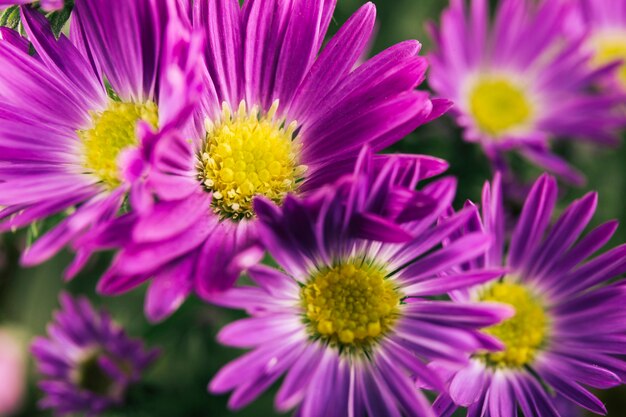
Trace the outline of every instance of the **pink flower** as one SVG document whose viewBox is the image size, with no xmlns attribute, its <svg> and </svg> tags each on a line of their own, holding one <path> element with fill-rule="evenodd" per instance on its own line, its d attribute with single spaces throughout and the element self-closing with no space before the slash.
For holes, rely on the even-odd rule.
<svg viewBox="0 0 626 417">
<path fill-rule="evenodd" d="M 0 391 L 0 415 L 9 415 L 14 413 L 19 410 L 24 395 L 26 378 L 26 360 L 24 348 L 18 339 L 11 333 L 5 330 L 0 330 L 0 381 L 3 381 Z"/>
</svg>

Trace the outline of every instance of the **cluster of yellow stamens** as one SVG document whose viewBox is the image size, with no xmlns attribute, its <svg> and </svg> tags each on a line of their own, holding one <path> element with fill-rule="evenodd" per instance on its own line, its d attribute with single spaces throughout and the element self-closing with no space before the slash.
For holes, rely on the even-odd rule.
<svg viewBox="0 0 626 417">
<path fill-rule="evenodd" d="M 121 183 L 118 165 L 118 158 L 121 151 L 138 143 L 136 132 L 137 122 L 142 119 L 156 128 L 158 124 L 158 109 L 156 104 L 152 102 L 140 103 L 128 103 L 111 101 L 106 110 L 92 113 L 92 123 L 89 129 L 77 131 L 83 145 L 84 167 L 88 172 L 98 177 L 105 186 L 110 189 L 116 188 Z"/>
<path fill-rule="evenodd" d="M 600 34 L 592 38 L 592 47 L 595 52 L 593 62 L 594 66 L 600 66 L 621 60 L 622 64 L 618 71 L 618 76 L 621 84 L 626 88 L 626 32 L 621 32 Z"/>
<path fill-rule="evenodd" d="M 366 348 L 370 346 L 390 329 L 397 317 L 400 303 L 402 297 L 380 267 L 362 263 L 362 261 L 352 261 L 317 272 L 301 290 L 301 300 L 307 325 L 312 336 L 326 341 L 331 345 L 347 348 Z"/>
<path fill-rule="evenodd" d="M 505 350 L 486 354 L 484 358 L 489 365 L 496 367 L 518 368 L 532 363 L 537 353 L 546 343 L 549 330 L 549 322 L 544 305 L 529 289 L 519 283 L 501 282 L 493 285 L 484 291 L 480 297 L 480 301 L 497 302 L 511 305 L 515 310 L 515 315 L 511 318 L 498 325 L 486 329 L 487 333 L 500 339 L 505 344 Z"/>
<path fill-rule="evenodd" d="M 282 202 L 287 193 L 295 191 L 299 180 L 303 178 L 306 168 L 298 163 L 300 147 L 296 132 L 297 121 L 285 126 L 283 121 L 277 120 L 278 100 L 265 115 L 256 107 L 248 111 L 244 100 L 234 115 L 227 103 L 223 105 L 221 120 L 215 123 L 206 121 L 206 139 L 200 157 L 200 179 L 208 191 L 212 191 L 214 211 L 223 217 L 234 219 L 248 218 L 253 216 L 252 201 L 255 196 L 262 195 L 278 203 Z"/>
<path fill-rule="evenodd" d="M 497 138 L 525 127 L 531 120 L 533 116 L 533 108 L 528 96 L 522 87 L 504 77 L 497 76 L 481 78 L 474 84 L 469 93 L 469 109 L 479 129 L 483 132 Z"/>
</svg>

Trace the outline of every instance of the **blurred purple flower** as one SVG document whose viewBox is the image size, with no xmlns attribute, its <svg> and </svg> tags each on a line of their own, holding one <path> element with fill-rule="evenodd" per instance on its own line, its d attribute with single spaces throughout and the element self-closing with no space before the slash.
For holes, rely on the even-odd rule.
<svg viewBox="0 0 626 417">
<path fill-rule="evenodd" d="M 0 328 L 0 381 L 2 381 L 2 387 L 0 390 L 0 415 L 5 416 L 11 415 L 19 411 L 26 389 L 26 369 L 27 363 L 24 344 L 20 342 L 18 338 L 9 331 Z"/>
<path fill-rule="evenodd" d="M 446 100 L 431 99 L 428 93 L 414 90 L 423 80 L 427 65 L 424 58 L 417 56 L 421 46 L 417 41 L 407 41 L 392 47 L 354 69 L 370 40 L 375 20 L 375 7 L 369 2 L 355 13 L 320 52 L 335 5 L 335 0 L 284 2 L 273 0 L 248 0 L 241 9 L 237 0 L 214 1 L 202 0 L 195 2 L 192 15 L 195 26 L 205 34 L 207 47 L 204 53 L 207 69 L 204 94 L 192 126 L 181 134 L 160 131 L 161 139 L 147 132 L 145 152 L 137 152 L 134 165 L 143 173 L 134 201 L 151 201 L 153 192 L 158 198 L 157 204 L 134 218 L 121 219 L 113 229 L 120 231 L 110 239 L 120 243 L 123 249 L 100 284 L 99 290 L 107 295 L 125 292 L 153 277 L 145 310 L 150 320 L 160 320 L 172 313 L 194 291 L 205 299 L 232 286 L 243 268 L 257 261 L 263 251 L 258 245 L 254 196 L 265 196 L 280 205 L 288 193 L 306 194 L 352 170 L 360 149 L 365 144 L 378 151 L 399 140 L 418 126 L 442 114 L 450 106 Z"/>
<path fill-rule="evenodd" d="M 601 67 L 619 60 L 620 64 L 616 77 L 610 73 L 608 86 L 616 86 L 626 92 L 626 5 L 623 0 L 605 0 L 601 1 L 591 0 L 571 0 L 577 7 L 573 10 L 570 28 L 575 36 L 584 38 L 585 46 L 593 55 L 592 63 L 594 67 Z"/>
<path fill-rule="evenodd" d="M 88 416 L 94 416 L 113 406 L 122 404 L 128 387 L 140 380 L 141 374 L 158 356 L 158 351 L 145 349 L 141 341 L 130 339 L 121 328 L 114 323 L 105 311 L 96 312 L 85 297 L 74 298 L 67 294 L 61 294 L 60 299 L 62 310 L 55 315 L 55 320 L 48 328 L 48 338 L 37 337 L 31 347 L 39 371 L 46 379 L 38 384 L 46 396 L 40 403 L 41 408 L 50 409 L 60 415 L 83 413 Z"/>
<path fill-rule="evenodd" d="M 453 298 L 461 303 L 484 301 L 505 303 L 515 308 L 516 316 L 484 332 L 498 338 L 506 345 L 503 351 L 474 355 L 469 366 L 452 367 L 441 363 L 434 366 L 447 376 L 450 397 L 441 396 L 434 405 L 441 416 L 450 416 L 456 408 L 455 404 L 468 407 L 468 416 L 510 417 L 515 415 L 518 406 L 526 417 L 559 417 L 553 392 L 563 399 L 598 414 L 606 415 L 605 405 L 587 389 L 605 389 L 626 383 L 626 309 L 626 285 L 613 279 L 626 272 L 626 244 L 587 260 L 608 242 L 617 228 L 617 221 L 607 222 L 581 237 L 596 210 L 597 194 L 591 192 L 570 205 L 562 214 L 552 228 L 548 230 L 557 195 L 555 179 L 544 174 L 535 184 L 529 195 L 508 245 L 504 238 L 502 192 L 498 175 L 491 186 L 485 185 L 482 204 L 482 221 L 476 216 L 464 232 L 473 234 L 479 231 L 493 234 L 497 240 L 486 255 L 466 264 L 461 271 L 465 273 L 503 266 L 509 271 L 500 280 L 465 291 L 454 291 Z"/>
<path fill-rule="evenodd" d="M 418 192 L 414 191 L 417 182 L 422 176 L 419 158 L 409 156 L 391 157 L 383 164 L 363 152 L 354 174 L 303 199 L 288 196 L 281 208 L 263 197 L 255 200 L 255 209 L 260 221 L 260 237 L 282 270 L 260 265 L 252 267 L 247 272 L 256 286 L 237 286 L 214 300 L 218 304 L 247 311 L 252 317 L 229 324 L 218 334 L 218 340 L 225 345 L 253 350 L 223 367 L 209 385 L 213 393 L 233 392 L 228 405 L 235 409 L 245 406 L 284 375 L 283 383 L 276 397 L 276 408 L 282 412 L 298 407 L 296 415 L 333 417 L 358 416 L 433 416 L 428 399 L 413 385 L 411 374 L 435 387 L 442 388 L 437 374 L 425 367 L 424 360 L 439 359 L 466 365 L 468 355 L 480 349 L 499 349 L 501 345 L 475 329 L 497 323 L 511 315 L 509 307 L 458 303 L 433 299 L 448 291 L 486 282 L 502 274 L 502 269 L 476 271 L 440 278 L 440 273 L 483 254 L 491 243 L 491 236 L 481 232 L 469 235 L 445 249 L 437 248 L 441 242 L 471 219 L 476 209 L 469 208 L 438 224 L 437 219 L 451 204 L 457 186 L 451 177 L 435 181 Z"/>
<path fill-rule="evenodd" d="M 141 119 L 160 127 L 178 123 L 169 109 L 181 105 L 174 102 L 182 96 L 171 92 L 181 90 L 193 92 L 189 85 L 181 85 L 193 68 L 181 59 L 181 48 L 198 56 L 201 43 L 189 38 L 189 32 L 177 17 L 176 0 L 82 0 L 76 2 L 71 28 L 71 41 L 63 35 L 57 40 L 44 16 L 26 7 L 22 7 L 22 20 L 28 39 L 7 28 L 0 29 L 0 199 L 0 232 L 20 227 L 62 212 L 65 219 L 36 241 L 23 255 L 22 264 L 33 265 L 46 261 L 69 242 L 78 253 L 67 272 L 68 277 L 76 275 L 91 254 L 79 242 L 84 235 L 104 224 L 119 212 L 130 187 L 127 177 L 129 169 L 123 165 L 125 153 L 137 145 L 136 125 Z M 194 67 L 202 60 L 193 58 Z M 37 53 L 29 55 L 31 45 Z"/>
<path fill-rule="evenodd" d="M 431 55 L 432 69 L 429 82 L 437 93 L 454 101 L 453 111 L 457 122 L 464 130 L 466 141 L 479 142 L 498 170 L 506 168 L 505 152 L 515 150 L 534 163 L 576 184 L 584 183 L 584 177 L 550 150 L 553 139 L 586 140 L 598 144 L 615 144 L 618 139 L 619 128 L 623 127 L 626 121 L 616 110 L 616 105 L 625 98 L 613 92 L 598 93 L 592 88 L 604 75 L 614 70 L 611 66 L 594 69 L 589 65 L 590 57 L 581 46 L 582 39 L 569 43 L 565 27 L 568 14 L 574 4 L 560 1 L 540 1 L 538 5 L 526 0 L 500 0 L 493 22 L 489 21 L 488 0 L 470 0 L 467 8 L 465 0 L 453 0 L 451 5 L 442 15 L 440 28 L 431 25 L 431 33 L 438 50 Z"/>
</svg>

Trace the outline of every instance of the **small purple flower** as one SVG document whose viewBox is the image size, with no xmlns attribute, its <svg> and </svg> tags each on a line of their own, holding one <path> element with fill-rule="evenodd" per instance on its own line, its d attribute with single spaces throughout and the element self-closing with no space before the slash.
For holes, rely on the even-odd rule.
<svg viewBox="0 0 626 417">
<path fill-rule="evenodd" d="M 146 307 L 148 318 L 159 320 L 171 314 L 192 291 L 205 299 L 230 288 L 246 266 L 256 262 L 263 251 L 259 248 L 253 199 L 261 195 L 280 205 L 289 193 L 301 195 L 312 192 L 352 170 L 360 149 L 365 144 L 378 151 L 399 140 L 418 126 L 442 114 L 450 106 L 446 100 L 431 99 L 428 93 L 414 90 L 424 79 L 427 62 L 417 55 L 421 46 L 417 41 L 408 41 L 394 46 L 359 66 L 358 62 L 371 38 L 375 20 L 375 7 L 369 2 L 355 13 L 320 52 L 335 5 L 335 0 L 282 2 L 274 0 L 248 0 L 241 8 L 237 0 L 198 0 L 192 11 L 194 26 L 205 34 L 207 48 L 203 51 L 206 63 L 205 91 L 193 124 L 182 135 L 160 131 L 161 140 L 148 133 L 143 153 L 137 151 L 134 164 L 142 174 L 137 200 L 150 201 L 155 194 L 159 202 L 151 209 L 142 211 L 134 219 L 124 218 L 113 228 L 118 234 L 101 239 L 105 244 L 118 241 L 123 248 L 98 288 L 104 294 L 118 294 L 153 278 Z"/>
<path fill-rule="evenodd" d="M 274 404 L 282 412 L 298 407 L 296 415 L 305 417 L 386 416 L 433 416 L 429 403 L 412 381 L 411 374 L 437 388 L 442 388 L 436 373 L 427 368 L 424 361 L 435 359 L 466 365 L 468 354 L 480 349 L 502 348 L 493 338 L 481 334 L 477 329 L 500 321 L 513 313 L 509 308 L 436 300 L 434 296 L 488 281 L 502 273 L 500 269 L 475 271 L 440 277 L 440 273 L 482 254 L 491 245 L 491 236 L 481 232 L 468 235 L 445 249 L 438 247 L 443 240 L 464 226 L 476 210 L 469 208 L 440 223 L 436 220 L 449 207 L 455 193 L 455 180 L 448 178 L 435 181 L 418 192 L 414 191 L 417 180 L 424 177 L 419 158 L 403 156 L 372 160 L 364 151 L 354 174 L 303 199 L 288 196 L 281 208 L 265 198 L 255 200 L 255 209 L 260 221 L 260 236 L 281 270 L 259 265 L 249 268 L 249 276 L 256 285 L 236 287 L 214 299 L 217 304 L 247 311 L 251 317 L 227 325 L 217 336 L 222 344 L 253 350 L 223 367 L 209 385 L 213 393 L 233 392 L 228 405 L 235 410 L 248 404 L 280 378 L 285 376 Z"/>
<path fill-rule="evenodd" d="M 442 15 L 440 28 L 431 25 L 431 33 L 438 50 L 431 55 L 432 70 L 429 81 L 436 92 L 456 102 L 453 110 L 457 124 L 463 128 L 465 140 L 480 143 L 498 170 L 506 167 L 506 153 L 514 149 L 532 162 L 576 184 L 584 183 L 584 177 L 551 151 L 551 144 L 555 139 L 586 140 L 598 144 L 616 144 L 620 127 L 624 126 L 625 118 L 616 113 L 616 105 L 624 99 L 615 93 L 594 91 L 593 87 L 604 75 L 614 69 L 609 67 L 595 69 L 590 66 L 590 57 L 581 46 L 583 39 L 569 41 L 565 23 L 574 4 L 561 1 L 540 1 L 538 5 L 526 0 L 503 0 L 499 3 L 492 23 L 489 18 L 489 2 L 485 0 L 468 0 L 453 0 L 451 5 Z"/>
<path fill-rule="evenodd" d="M 504 342 L 505 349 L 499 352 L 485 352 L 473 356 L 469 365 L 458 367 L 436 364 L 446 377 L 450 396 L 440 396 L 435 405 L 441 416 L 450 416 L 456 408 L 455 404 L 468 407 L 468 416 L 515 417 L 518 406 L 526 417 L 570 417 L 570 414 L 559 414 L 558 409 L 564 409 L 563 400 L 598 414 L 606 415 L 605 406 L 588 389 L 606 389 L 626 382 L 626 312 L 626 286 L 614 279 L 626 272 L 626 244 L 589 259 L 609 241 L 617 227 L 617 222 L 611 221 L 582 236 L 597 207 L 597 193 L 589 193 L 569 206 L 561 215 L 552 228 L 548 230 L 557 196 L 557 188 L 555 179 L 544 174 L 535 184 L 528 197 L 508 245 L 505 238 L 500 179 L 496 176 L 493 186 L 485 185 L 482 206 L 482 221 L 477 217 L 467 225 L 466 233 L 486 232 L 496 236 L 496 242 L 486 255 L 466 264 L 462 271 L 466 273 L 504 266 L 508 271 L 500 280 L 452 294 L 461 303 L 484 301 L 505 303 L 515 308 L 516 314 L 508 320 L 484 331 Z"/>
<path fill-rule="evenodd" d="M 0 231 L 12 230 L 57 214 L 64 219 L 24 252 L 22 263 L 29 266 L 44 262 L 68 244 L 78 253 L 67 272 L 68 277 L 75 276 L 91 254 L 80 241 L 87 234 L 105 224 L 119 213 L 130 188 L 130 168 L 124 165 L 124 155 L 138 145 L 136 126 L 139 121 L 162 127 L 178 123 L 172 108 L 179 108 L 180 90 L 193 94 L 194 88 L 182 84 L 202 60 L 198 56 L 202 43 L 195 40 L 178 15 L 176 0 L 79 0 L 75 3 L 70 39 L 63 35 L 56 39 L 43 15 L 26 6 L 21 8 L 23 25 L 28 39 L 6 28 L 0 30 L 0 178 Z M 187 56 L 195 56 L 191 66 L 183 58 Z M 35 56 L 28 53 L 31 46 L 36 52 Z"/>
<path fill-rule="evenodd" d="M 64 5 L 64 0 L 41 0 L 40 3 L 44 10 L 50 12 L 59 10 L 63 9 Z M 37 2 L 34 0 L 0 0 L 0 10 L 7 6 L 28 4 Z"/>
<path fill-rule="evenodd" d="M 56 313 L 55 321 L 48 326 L 48 338 L 37 337 L 31 347 L 39 372 L 46 378 L 39 385 L 46 397 L 39 403 L 42 408 L 54 410 L 59 415 L 82 413 L 88 416 L 95 416 L 109 408 L 122 403 L 128 387 L 140 380 L 141 374 L 158 356 L 158 350 L 146 350 L 142 342 L 130 339 L 120 327 L 114 323 L 105 311 L 97 312 L 85 297 L 74 298 L 67 294 L 61 294 L 60 299 L 62 310 Z"/>
<path fill-rule="evenodd" d="M 626 91 L 626 8 L 622 0 L 605 0 L 601 1 L 589 0 L 572 0 L 577 6 L 573 11 L 573 18 L 570 22 L 573 33 L 584 38 L 586 47 L 593 55 L 592 65 L 597 68 L 616 62 L 620 64 L 617 74 L 610 74 L 608 86 L 616 86 Z"/>
</svg>

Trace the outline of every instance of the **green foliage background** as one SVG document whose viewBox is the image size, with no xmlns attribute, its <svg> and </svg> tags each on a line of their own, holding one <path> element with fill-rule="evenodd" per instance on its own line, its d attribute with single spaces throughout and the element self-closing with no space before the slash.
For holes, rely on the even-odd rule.
<svg viewBox="0 0 626 417">
<path fill-rule="evenodd" d="M 239 412 L 227 411 L 227 397 L 210 396 L 205 388 L 218 368 L 242 352 L 220 346 L 215 341 L 216 332 L 241 314 L 205 305 L 194 299 L 189 301 L 172 318 L 156 326 L 150 326 L 142 315 L 144 287 L 118 298 L 102 298 L 94 294 L 95 283 L 110 259 L 110 254 L 103 254 L 90 264 L 78 278 L 65 286 L 60 277 L 70 258 L 68 254 L 62 254 L 46 264 L 34 269 L 21 269 L 16 262 L 26 240 L 26 232 L 0 236 L 0 326 L 9 326 L 20 331 L 26 341 L 45 332 L 45 326 L 57 305 L 57 294 L 64 288 L 73 293 L 87 294 L 95 303 L 108 309 L 132 336 L 144 338 L 148 344 L 163 348 L 163 356 L 146 376 L 145 383 L 130 393 L 127 408 L 108 413 L 107 417 L 224 417 L 228 416 L 251 417 L 277 417 L 272 405 L 274 390 L 267 393 L 251 406 Z M 592 189 L 600 191 L 600 203 L 594 226 L 616 217 L 626 224 L 626 145 L 613 149 L 601 149 L 586 145 L 559 145 L 558 150 L 588 175 L 589 182 L 585 189 L 576 189 L 562 185 L 562 209 L 566 203 Z M 447 117 L 420 129 L 390 150 L 435 155 L 451 162 L 451 173 L 459 178 L 458 205 L 466 199 L 478 200 L 483 182 L 491 176 L 488 164 L 478 147 L 461 141 L 459 132 Z M 424 53 L 430 49 L 424 29 L 426 20 L 436 20 L 447 2 L 443 0 L 377 0 L 379 29 L 373 53 L 406 39 L 419 39 L 424 45 Z M 601 394 L 611 417 L 623 417 L 626 413 L 626 389 L 617 389 Z M 340 0 L 331 29 L 333 33 L 362 4 L 362 0 Z M 24 411 L 19 415 L 25 417 L 48 416 L 46 412 L 37 411 L 35 404 L 40 395 L 34 386 L 36 379 L 31 363 L 30 386 Z M 516 159 L 512 161 L 517 171 L 528 180 L 535 178 L 539 172 Z M 621 227 L 611 245 L 626 242 L 626 227 Z"/>
</svg>

